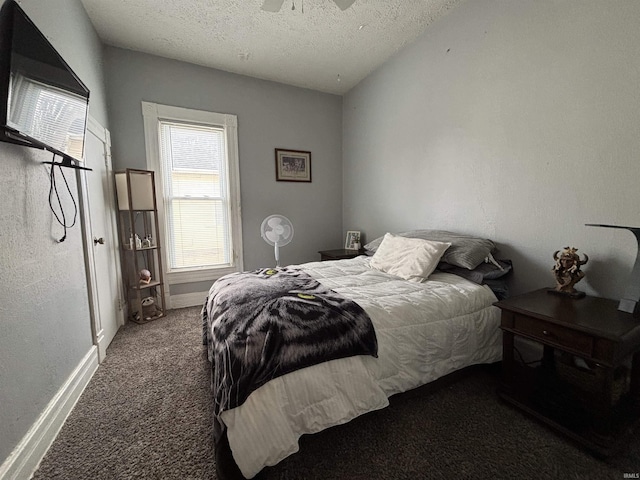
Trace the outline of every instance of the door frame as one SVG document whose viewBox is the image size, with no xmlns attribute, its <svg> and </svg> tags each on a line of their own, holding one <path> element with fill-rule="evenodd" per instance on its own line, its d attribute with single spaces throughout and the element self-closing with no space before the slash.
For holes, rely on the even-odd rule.
<svg viewBox="0 0 640 480">
<path fill-rule="evenodd" d="M 99 302 L 100 300 L 95 262 L 95 255 L 91 222 L 91 213 L 89 207 L 89 197 L 86 176 L 92 173 L 82 170 L 77 170 L 77 174 L 79 189 L 79 202 L 81 210 L 84 252 L 85 261 L 93 343 L 98 349 L 98 360 L 101 364 L 106 355 L 106 344 L 103 330 L 103 321 L 100 317 Z M 119 239 L 115 211 L 116 213 L 114 182 L 108 181 L 106 187 L 104 208 L 110 212 L 109 217 L 111 221 L 111 238 L 107 238 L 104 247 L 110 248 L 115 263 L 118 295 L 117 323 L 118 327 L 124 326 L 123 295 L 123 285 L 121 272 Z M 111 145 L 110 132 L 89 114 L 87 121 L 87 134 L 92 134 L 100 140 L 104 147 L 103 155 L 108 179 L 113 180 L 113 171 L 111 157 Z"/>
</svg>

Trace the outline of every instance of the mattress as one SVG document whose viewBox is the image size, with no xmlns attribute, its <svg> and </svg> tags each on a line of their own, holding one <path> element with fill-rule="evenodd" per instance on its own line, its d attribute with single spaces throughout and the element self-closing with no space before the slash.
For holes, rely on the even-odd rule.
<svg viewBox="0 0 640 480">
<path fill-rule="evenodd" d="M 501 359 L 502 351 L 499 308 L 491 306 L 497 299 L 489 287 L 476 284 L 453 274 L 435 273 L 422 283 L 408 281 L 370 268 L 370 257 L 362 256 L 347 260 L 307 263 L 299 266 L 323 285 L 358 303 L 370 317 L 375 328 L 378 344 L 378 358 L 370 356 L 356 356 L 334 360 L 309 367 L 275 378 L 253 392 L 241 406 L 221 412 L 220 420 L 224 423 L 234 460 L 246 478 L 252 478 L 266 466 L 274 465 L 299 450 L 298 441 L 301 435 L 318 432 L 326 428 L 345 423 L 362 414 L 386 407 L 390 396 L 428 383 L 452 372 L 471 365 L 496 362 Z"/>
</svg>

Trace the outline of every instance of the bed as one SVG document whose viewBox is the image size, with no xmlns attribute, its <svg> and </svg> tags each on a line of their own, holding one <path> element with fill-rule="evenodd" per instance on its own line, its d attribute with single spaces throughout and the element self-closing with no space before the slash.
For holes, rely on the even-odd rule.
<svg viewBox="0 0 640 480">
<path fill-rule="evenodd" d="M 475 282 L 442 268 L 443 253 L 451 246 L 451 241 L 435 241 L 408 235 L 370 245 L 369 256 L 363 255 L 352 259 L 309 263 L 278 269 L 260 270 L 261 276 L 291 272 L 311 278 L 323 288 L 359 305 L 369 319 L 375 332 L 376 350 L 344 355 L 279 374 L 268 381 L 259 381 L 255 388 L 241 396 L 240 401 L 230 404 L 216 400 L 214 418 L 217 441 L 229 446 L 235 464 L 245 478 L 253 478 L 266 466 L 274 465 L 298 450 L 298 437 L 348 422 L 360 415 L 386 407 L 390 396 L 413 389 L 469 366 L 500 361 L 502 352 L 499 309 L 493 306 L 497 296 L 488 285 Z M 230 362 L 213 351 L 217 315 L 228 308 L 226 300 L 219 302 L 219 281 L 213 285 L 203 309 L 203 334 L 212 366 L 212 384 L 220 386 L 221 380 L 215 365 Z M 428 241 L 428 248 L 420 253 L 418 261 L 414 258 L 417 242 Z M 222 398 L 234 397 L 227 392 Z M 407 260 L 413 265 L 406 269 Z"/>
</svg>

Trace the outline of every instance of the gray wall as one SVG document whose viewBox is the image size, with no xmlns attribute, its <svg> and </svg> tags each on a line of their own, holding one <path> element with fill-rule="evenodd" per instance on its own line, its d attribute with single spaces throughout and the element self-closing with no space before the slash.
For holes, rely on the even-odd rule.
<svg viewBox="0 0 640 480">
<path fill-rule="evenodd" d="M 293 242 L 281 249 L 281 263 L 291 264 L 320 259 L 317 250 L 339 248 L 343 244 L 342 217 L 341 97 L 283 85 L 126 50 L 108 47 L 105 55 L 109 109 L 112 126 L 113 158 L 115 170 L 129 167 L 146 168 L 143 122 L 141 101 L 237 115 L 245 270 L 274 265 L 274 250 L 260 238 L 260 226 L 263 219 L 273 213 L 283 214 L 293 222 L 295 233 Z M 274 148 L 312 151 L 312 183 L 276 182 Z M 203 291 L 202 284 L 173 286 L 171 294 Z"/>
<path fill-rule="evenodd" d="M 490 237 L 500 244 L 502 257 L 515 260 L 512 292 L 555 285 L 551 273 L 553 251 L 571 244 L 592 258 L 584 268 L 587 277 L 577 288 L 602 296 L 620 299 L 635 258 L 636 242 L 631 232 L 584 227 L 585 222 L 640 226 L 639 154 L 640 150 L 640 55 L 639 2 L 632 0 L 609 2 L 586 0 L 542 2 L 499 0 L 473 0 L 463 3 L 430 27 L 422 37 L 394 57 L 345 96 L 343 108 L 344 228 L 362 229 L 369 240 L 388 231 L 421 228 L 447 229 Z"/>
<path fill-rule="evenodd" d="M 66 242 L 57 243 L 64 231 L 55 221 L 48 207 L 49 180 L 48 169 L 39 162 L 51 160 L 51 154 L 0 142 L 1 172 L 0 187 L 0 294 L 0 465 L 5 460 L 92 346 L 92 340 L 81 230 L 79 223 L 67 232 Z M 107 118 L 101 61 L 102 48 L 79 0 L 21 0 L 21 6 L 91 91 L 90 113 L 106 127 Z M 71 170 L 66 174 L 77 202 L 76 177 Z M 68 196 L 63 195 L 65 212 L 72 212 L 73 208 Z"/>
</svg>

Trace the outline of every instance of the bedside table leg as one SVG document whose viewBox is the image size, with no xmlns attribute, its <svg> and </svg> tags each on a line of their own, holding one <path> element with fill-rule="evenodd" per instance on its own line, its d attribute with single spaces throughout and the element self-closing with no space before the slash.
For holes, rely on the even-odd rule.
<svg viewBox="0 0 640 480">
<path fill-rule="evenodd" d="M 611 421 L 612 417 L 613 397 L 614 369 L 607 367 L 605 371 L 603 384 L 601 386 L 601 392 L 600 397 L 596 401 L 597 414 L 594 419 L 593 425 L 595 434 L 600 436 L 605 440 L 611 433 L 612 426 Z"/>
<path fill-rule="evenodd" d="M 502 370 L 502 391 L 510 391 L 513 389 L 514 381 L 514 333 L 503 331 L 503 347 Z"/>
<path fill-rule="evenodd" d="M 632 360 L 632 369 L 630 373 L 630 390 L 629 394 L 635 411 L 640 413 L 640 352 L 638 352 L 633 355 Z"/>
</svg>

